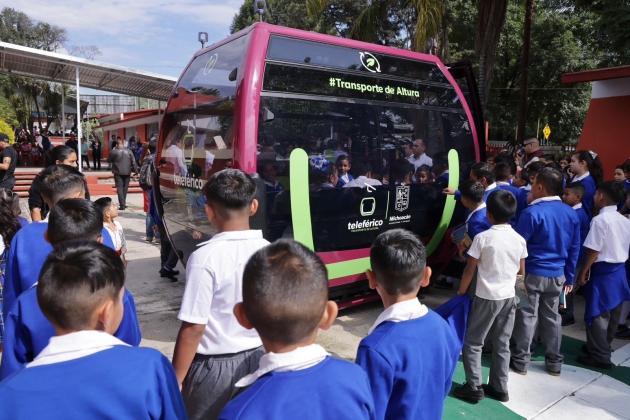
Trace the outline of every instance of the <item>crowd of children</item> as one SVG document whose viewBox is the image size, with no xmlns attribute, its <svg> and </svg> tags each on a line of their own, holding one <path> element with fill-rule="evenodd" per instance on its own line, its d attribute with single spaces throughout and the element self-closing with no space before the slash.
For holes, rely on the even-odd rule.
<svg viewBox="0 0 630 420">
<path fill-rule="evenodd" d="M 414 154 L 393 163 L 390 182 L 444 182 L 443 193 L 453 195 L 468 211 L 463 227 L 465 242 L 452 235 L 466 264 L 458 292 L 472 297 L 463 344 L 448 322 L 417 300 L 419 289 L 428 285 L 432 272 L 426 265 L 426 249 L 418 236 L 398 228 L 382 233 L 370 247 L 368 283 L 381 297 L 385 308 L 358 347 L 356 364 L 334 358 L 315 342 L 318 329 L 329 329 L 337 316 L 337 304 L 328 300 L 327 267 L 313 251 L 291 240 L 266 241 L 260 231 L 250 229 L 249 218 L 257 212 L 256 182 L 243 171 L 228 169 L 215 173 L 204 186 L 206 216 L 218 233 L 196 250 L 187 261 L 185 289 L 178 317 L 181 323 L 171 364 L 156 350 L 137 348 L 141 338 L 133 296 L 125 289 L 125 239 L 110 199 L 85 200 L 85 180 L 75 168 L 55 164 L 42 172 L 40 189 L 50 212 L 46 220 L 19 228 L 16 219 L 0 213 L 12 226 L 0 229 L 6 255 L 4 315 L 4 348 L 0 373 L 0 404 L 11 419 L 52 418 L 272 419 L 304 417 L 322 419 L 440 419 L 461 350 L 467 381 L 452 392 L 463 400 L 478 401 L 486 397 L 508 402 L 508 370 L 527 375 L 532 345 L 539 338 L 546 350 L 546 370 L 552 377 L 562 374 L 560 299 L 566 294 L 568 312 L 575 284 L 584 288 L 587 343 L 578 362 L 588 366 L 610 368 L 611 342 L 628 315 L 625 304 L 630 301 L 626 270 L 630 245 L 630 221 L 617 210 L 627 211 L 629 183 L 604 181 L 597 155 L 583 150 L 556 163 L 544 154 L 519 172 L 512 154 L 501 154 L 471 167 L 470 179 L 461 183 L 458 190 L 446 188 L 449 174 L 446 154 L 426 157 L 422 140 L 413 143 Z M 335 164 L 321 164 L 321 176 L 314 180 L 321 189 L 372 182 L 370 163 L 340 155 Z M 492 346 L 492 358 L 489 381 L 484 385 L 481 369 L 482 349 Z M 261 168 L 267 189 L 282 191 L 272 164 Z M 522 276 L 527 294 L 517 296 L 515 285 Z M 620 168 L 630 180 L 630 166 Z M 353 179 L 348 173 L 352 166 L 358 178 Z"/>
</svg>

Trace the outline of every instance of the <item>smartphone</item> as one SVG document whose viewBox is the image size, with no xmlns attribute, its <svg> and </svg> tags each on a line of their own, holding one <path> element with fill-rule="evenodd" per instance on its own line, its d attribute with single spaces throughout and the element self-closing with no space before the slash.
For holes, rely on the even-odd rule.
<svg viewBox="0 0 630 420">
<path fill-rule="evenodd" d="M 560 294 L 559 299 L 559 307 L 564 308 L 566 307 L 566 289 L 563 288 Z"/>
<path fill-rule="evenodd" d="M 520 149 L 517 153 L 517 155 L 521 157 L 525 155 L 525 153 L 524 149 Z"/>
</svg>

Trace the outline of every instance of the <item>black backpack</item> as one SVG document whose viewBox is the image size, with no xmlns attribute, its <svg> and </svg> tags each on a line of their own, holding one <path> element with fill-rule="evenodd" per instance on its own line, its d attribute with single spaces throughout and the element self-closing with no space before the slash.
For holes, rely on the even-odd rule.
<svg viewBox="0 0 630 420">
<path fill-rule="evenodd" d="M 150 191 L 153 187 L 153 181 L 155 174 L 156 170 L 155 165 L 155 155 L 147 155 L 143 161 L 140 171 L 139 186 L 145 191 Z"/>
</svg>

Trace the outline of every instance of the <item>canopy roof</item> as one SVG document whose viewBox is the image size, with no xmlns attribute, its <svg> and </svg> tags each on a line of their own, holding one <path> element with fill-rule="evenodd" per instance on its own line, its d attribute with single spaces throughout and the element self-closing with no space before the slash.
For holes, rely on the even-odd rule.
<svg viewBox="0 0 630 420">
<path fill-rule="evenodd" d="M 98 62 L 63 54 L 54 53 L 3 42 L 0 42 L 0 73 L 22 76 L 71 85 L 76 84 L 76 68 L 79 69 L 80 86 L 100 90 L 158 100 L 167 101 L 178 78 L 143 71 L 121 66 Z"/>
</svg>

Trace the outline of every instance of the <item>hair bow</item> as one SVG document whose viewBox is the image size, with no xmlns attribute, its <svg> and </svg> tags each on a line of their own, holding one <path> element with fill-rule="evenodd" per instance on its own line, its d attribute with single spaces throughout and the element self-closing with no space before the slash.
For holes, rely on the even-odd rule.
<svg viewBox="0 0 630 420">
<path fill-rule="evenodd" d="M 589 153 L 594 160 L 598 155 L 594 152 L 589 150 Z"/>
</svg>

